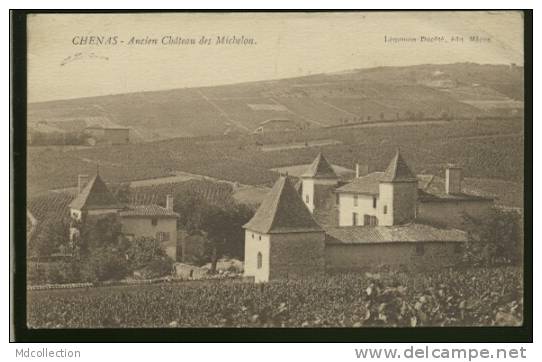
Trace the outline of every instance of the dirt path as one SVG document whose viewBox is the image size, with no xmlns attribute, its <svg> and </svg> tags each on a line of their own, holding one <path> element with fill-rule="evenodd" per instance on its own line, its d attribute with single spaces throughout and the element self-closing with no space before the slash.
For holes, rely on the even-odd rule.
<svg viewBox="0 0 542 362">
<path fill-rule="evenodd" d="M 359 115 L 352 113 L 336 106 L 322 100 L 319 101 L 324 104 L 326 104 L 325 105 L 334 109 L 350 116 L 357 117 L 359 117 Z"/>
<path fill-rule="evenodd" d="M 237 127 L 242 129 L 245 131 L 252 131 L 247 127 L 245 126 L 241 123 L 237 121 L 232 119 L 226 112 L 209 98 L 200 90 L 197 90 L 197 93 L 207 102 L 214 108 L 225 118 L 230 122 Z"/>
<path fill-rule="evenodd" d="M 286 108 L 288 112 L 310 123 L 317 124 L 315 125 L 321 126 L 325 126 L 325 124 L 321 122 L 311 119 L 308 118 L 304 116 L 293 111 L 279 102 L 274 98 L 270 98 L 271 101 L 278 105 L 280 105 Z"/>
</svg>

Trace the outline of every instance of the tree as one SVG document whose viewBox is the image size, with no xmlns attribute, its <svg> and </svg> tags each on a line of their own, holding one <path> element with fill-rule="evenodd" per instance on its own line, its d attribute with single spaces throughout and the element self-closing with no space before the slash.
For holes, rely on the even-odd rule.
<svg viewBox="0 0 542 362">
<path fill-rule="evenodd" d="M 234 203 L 224 208 L 217 207 L 209 209 L 205 214 L 201 227 L 210 242 L 211 252 L 212 272 L 216 271 L 216 264 L 219 257 L 223 255 L 227 255 L 242 259 L 244 254 L 244 233 L 242 226 L 249 221 L 253 214 L 252 210 L 244 205 Z"/>
<path fill-rule="evenodd" d="M 238 204 L 233 200 L 220 205 L 211 204 L 198 194 L 183 194 L 176 198 L 174 210 L 180 214 L 179 223 L 179 227 L 184 229 L 190 236 L 199 235 L 207 239 L 204 255 L 203 258 L 212 262 L 212 269 L 215 270 L 217 261 L 222 255 L 226 255 L 242 259 L 244 255 L 244 231 L 241 227 L 253 217 L 254 211 L 246 205 Z"/>
<path fill-rule="evenodd" d="M 186 230 L 190 234 L 197 233 L 201 228 L 203 216 L 211 206 L 208 203 L 201 195 L 193 193 L 188 194 L 182 194 L 176 195 L 174 206 L 174 211 L 180 214 L 178 223 L 180 227 Z"/>
<path fill-rule="evenodd" d="M 118 280 L 127 276 L 129 271 L 127 259 L 119 249 L 109 246 L 104 246 L 99 248 L 93 249 L 87 254 L 81 265 L 81 272 L 83 280 L 91 282 L 110 280 Z"/>
<path fill-rule="evenodd" d="M 57 252 L 62 248 L 68 247 L 70 241 L 69 238 L 69 232 L 70 226 L 69 221 L 65 216 L 61 219 L 43 223 L 36 226 L 39 228 L 44 228 L 43 232 L 35 233 L 37 236 L 32 238 L 29 240 L 28 249 L 28 255 L 35 257 L 47 257 Z"/>
<path fill-rule="evenodd" d="M 464 213 L 465 224 L 468 235 L 468 241 L 465 253 L 467 260 L 481 264 L 510 263 L 515 263 L 520 262 L 523 254 L 523 243 L 521 229 L 521 214 L 516 211 L 510 211 L 494 208 L 485 216 L 477 218 Z"/>
<path fill-rule="evenodd" d="M 92 216 L 87 216 L 81 228 L 80 239 L 80 253 L 83 255 L 95 249 L 101 248 L 105 246 L 113 246 L 118 244 L 121 233 L 121 225 L 117 215 L 115 214 L 106 214 L 108 215 Z"/>
<path fill-rule="evenodd" d="M 125 257 L 129 264 L 130 270 L 137 270 L 147 266 L 151 261 L 166 259 L 167 255 L 162 247 L 160 247 L 160 243 L 155 238 L 141 237 L 130 241 L 125 239 L 122 244 L 121 250 L 124 252 Z"/>
</svg>

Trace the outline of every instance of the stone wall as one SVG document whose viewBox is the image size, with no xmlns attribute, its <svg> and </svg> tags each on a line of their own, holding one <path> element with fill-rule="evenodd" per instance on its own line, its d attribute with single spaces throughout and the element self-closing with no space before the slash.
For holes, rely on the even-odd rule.
<svg viewBox="0 0 542 362">
<path fill-rule="evenodd" d="M 462 253 L 461 251 L 462 243 L 458 242 L 390 242 L 388 243 L 338 244 L 326 245 L 325 252 L 326 269 L 330 271 L 340 271 L 373 269 L 381 266 L 430 267 L 440 267 L 456 263 L 461 260 Z M 423 254 L 421 254 L 420 246 L 423 246 Z"/>
<path fill-rule="evenodd" d="M 416 217 L 417 195 L 418 194 L 417 187 L 417 183 L 404 182 L 406 183 L 400 183 L 395 183 L 393 189 L 393 206 L 392 210 L 393 216 L 393 224 L 398 225 L 410 222 Z"/>
<path fill-rule="evenodd" d="M 465 213 L 478 218 L 487 215 L 494 203 L 490 200 L 484 200 L 480 201 L 457 201 L 435 202 L 421 202 L 418 204 L 417 219 L 423 222 L 439 225 L 462 229 L 464 220 L 464 215 Z"/>
<path fill-rule="evenodd" d="M 325 239 L 325 234 L 321 232 L 305 233 L 275 234 L 271 234 L 270 251 L 270 272 L 269 279 L 299 278 L 314 275 L 322 275 L 325 271 L 325 261 L 324 257 Z"/>
</svg>

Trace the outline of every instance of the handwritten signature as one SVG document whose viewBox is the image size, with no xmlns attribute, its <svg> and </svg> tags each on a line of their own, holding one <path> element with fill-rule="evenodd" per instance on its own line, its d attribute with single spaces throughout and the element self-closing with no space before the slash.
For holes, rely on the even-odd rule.
<svg viewBox="0 0 542 362">
<path fill-rule="evenodd" d="M 98 55 L 94 53 L 93 52 L 89 53 L 78 52 L 63 59 L 61 63 L 60 62 L 60 66 L 63 66 L 75 61 L 86 59 L 90 59 L 109 60 L 109 57 Z"/>
</svg>

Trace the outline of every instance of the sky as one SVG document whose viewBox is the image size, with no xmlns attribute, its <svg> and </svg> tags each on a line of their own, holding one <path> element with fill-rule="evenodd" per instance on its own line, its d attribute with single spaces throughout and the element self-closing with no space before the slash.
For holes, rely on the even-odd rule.
<svg viewBox="0 0 542 362">
<path fill-rule="evenodd" d="M 266 80 L 381 66 L 402 66 L 415 64 L 469 62 L 497 64 L 523 64 L 523 21 L 520 12 L 360 12 L 331 13 L 207 13 L 71 14 L 43 14 L 28 16 L 28 101 L 32 102 L 144 91 L 227 84 L 251 81 Z M 216 39 L 221 36 L 253 38 L 253 45 L 232 45 L 216 44 Z M 116 44 L 79 45 L 80 39 L 91 36 L 104 38 L 116 37 Z M 196 39 L 196 45 L 165 45 L 160 41 L 166 36 Z M 131 37 L 138 39 L 157 39 L 158 44 L 130 45 Z M 415 38 L 416 42 L 386 42 L 385 38 Z M 421 42 L 421 37 L 436 37 L 446 39 L 439 42 Z M 210 39 L 212 44 L 199 45 L 198 41 L 203 37 Z M 468 40 L 471 35 L 490 41 L 477 42 Z M 463 38 L 463 42 L 453 42 L 452 37 Z"/>
</svg>

